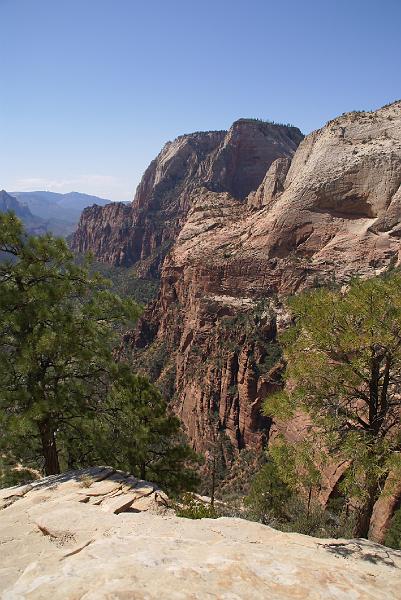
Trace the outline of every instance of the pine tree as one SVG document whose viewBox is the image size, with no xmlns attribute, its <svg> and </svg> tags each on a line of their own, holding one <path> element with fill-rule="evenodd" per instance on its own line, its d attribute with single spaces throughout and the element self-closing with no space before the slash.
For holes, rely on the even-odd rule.
<svg viewBox="0 0 401 600">
<path fill-rule="evenodd" d="M 400 468 L 399 453 L 401 446 L 400 425 L 401 401 L 401 274 L 394 273 L 364 281 L 354 279 L 345 291 L 319 289 L 291 298 L 288 303 L 294 318 L 294 325 L 281 336 L 287 366 L 285 391 L 267 399 L 264 409 L 266 415 L 288 419 L 298 411 L 305 412 L 313 425 L 307 435 L 311 444 L 323 442 L 322 461 L 331 456 L 348 465 L 341 486 L 346 496 L 357 500 L 359 507 L 356 535 L 367 537 L 374 504 L 381 490 L 381 484 L 391 470 Z"/>
<path fill-rule="evenodd" d="M 97 275 L 89 275 L 87 264 L 78 266 L 63 240 L 49 236 L 29 237 L 24 233 L 21 223 L 11 214 L 1 214 L 0 219 L 0 355 L 0 449 L 21 464 L 39 464 L 47 475 L 59 473 L 62 469 L 88 465 L 95 458 L 101 458 L 111 466 L 131 468 L 140 475 L 154 474 L 157 481 L 179 479 L 185 461 L 194 458 L 189 448 L 179 440 L 179 422 L 167 412 L 167 407 L 157 390 L 145 380 L 131 373 L 128 365 L 114 359 L 116 348 L 121 345 L 122 326 L 132 325 L 141 312 L 139 306 L 110 292 L 106 281 Z"/>
</svg>

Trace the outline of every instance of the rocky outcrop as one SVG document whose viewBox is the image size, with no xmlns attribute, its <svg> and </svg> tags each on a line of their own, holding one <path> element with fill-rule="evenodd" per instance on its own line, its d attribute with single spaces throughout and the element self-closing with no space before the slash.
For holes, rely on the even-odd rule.
<svg viewBox="0 0 401 600">
<path fill-rule="evenodd" d="M 260 414 L 260 406 L 267 394 L 279 386 L 279 351 L 275 342 L 276 329 L 285 325 L 287 317 L 281 303 L 284 297 L 308 286 L 346 280 L 353 275 L 372 276 L 400 263 L 401 201 L 401 103 L 397 102 L 372 113 L 364 112 L 345 114 L 304 138 L 290 161 L 297 139 L 292 139 L 294 131 L 248 121 L 235 123 L 229 132 L 185 136 L 166 146 L 147 171 L 137 193 L 133 221 L 147 223 L 140 231 L 137 249 L 127 254 L 144 259 L 150 256 L 152 247 L 158 256 L 154 264 L 161 265 L 161 247 L 171 248 L 162 265 L 159 298 L 148 309 L 137 331 L 127 334 L 133 349 L 133 363 L 142 369 L 158 360 L 157 372 L 151 373 L 167 391 L 175 411 L 181 418 L 196 450 L 207 450 L 216 432 L 227 437 L 233 448 L 256 447 L 265 444 L 271 423 Z M 325 485 L 325 497 L 329 497 L 341 473 L 334 469 Z M 109 242 L 115 253 L 125 252 L 126 242 Z M 285 148 L 279 142 L 283 135 L 291 139 Z M 276 156 L 271 150 L 273 133 L 278 150 Z M 259 165 L 259 156 L 264 156 L 263 169 Z M 139 231 L 134 223 L 131 232 Z"/>
<path fill-rule="evenodd" d="M 279 158 L 273 162 L 259 188 L 254 192 L 250 193 L 247 202 L 248 206 L 258 209 L 271 204 L 274 200 L 284 189 L 284 184 L 291 162 L 290 158 Z"/>
<path fill-rule="evenodd" d="M 401 176 L 401 102 L 372 113 L 351 113 L 338 118 L 307 137 L 300 145 L 290 165 L 285 158 L 274 161 L 257 191 L 250 193 L 245 203 L 228 193 L 201 189 L 194 190 L 188 215 L 175 244 L 163 264 L 159 299 L 148 310 L 143 321 L 147 325 L 132 336 L 133 347 L 167 343 L 169 361 L 174 360 L 176 369 L 175 409 L 182 419 L 195 446 L 201 450 L 208 440 L 211 413 L 218 416 L 219 426 L 238 447 L 257 444 L 266 433 L 267 421 L 260 417 L 259 407 L 267 392 L 277 385 L 277 377 L 267 369 L 274 354 L 274 333 L 276 326 L 286 325 L 279 299 L 304 287 L 336 280 L 343 281 L 353 275 L 372 276 L 399 262 L 401 213 L 399 207 Z M 239 316 L 249 324 L 249 331 L 233 327 L 231 320 Z"/>
<path fill-rule="evenodd" d="M 20 599 L 127 598 L 147 599 L 232 598 L 264 599 L 270 597 L 280 600 L 319 598 L 334 600 L 351 597 L 356 600 L 399 599 L 401 553 L 364 540 L 328 540 L 278 532 L 264 525 L 235 518 L 205 519 L 195 521 L 176 517 L 165 505 L 168 499 L 154 485 L 137 481 L 125 474 L 101 467 L 47 478 L 23 487 L 0 490 L 1 498 L 10 502 L 0 513 L 0 593 L 4 600 Z"/>
<path fill-rule="evenodd" d="M 103 262 L 128 266 L 130 253 L 135 252 L 136 239 L 131 239 L 130 233 L 133 226 L 130 206 L 122 203 L 112 203 L 103 207 L 96 205 L 85 208 L 81 215 L 78 227 L 73 237 L 72 248 L 78 252 L 92 252 L 96 258 L 102 257 Z"/>
<path fill-rule="evenodd" d="M 401 483 L 398 472 L 389 474 L 385 483 L 383 491 L 381 495 L 375 504 L 370 524 L 369 535 L 369 539 L 379 543 L 384 543 L 385 538 L 391 523 L 391 521 L 395 511 L 400 508 L 401 502 Z"/>
<path fill-rule="evenodd" d="M 99 261 L 126 266 L 137 264 L 139 273 L 157 276 L 162 260 L 174 242 L 185 221 L 186 216 L 192 205 L 193 191 L 201 186 L 216 191 L 228 191 L 235 199 L 244 200 L 250 191 L 257 189 L 271 163 L 279 157 L 292 157 L 303 136 L 300 131 L 294 127 L 243 119 L 234 123 L 229 131 L 203 132 L 180 136 L 175 140 L 166 144 L 156 159 L 148 166 L 138 187 L 132 205 L 128 207 L 124 205 L 88 208 L 84 211 L 72 242 L 73 249 L 78 252 L 91 251 Z"/>
</svg>

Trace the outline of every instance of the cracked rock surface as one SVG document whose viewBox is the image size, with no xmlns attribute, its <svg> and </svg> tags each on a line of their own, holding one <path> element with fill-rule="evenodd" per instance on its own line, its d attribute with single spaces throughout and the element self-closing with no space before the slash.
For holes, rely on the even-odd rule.
<svg viewBox="0 0 401 600">
<path fill-rule="evenodd" d="M 232 518 L 192 520 L 177 518 L 168 506 L 168 497 L 154 485 L 104 467 L 98 467 L 36 481 L 29 485 L 0 491 L 0 593 L 3 600 L 38 599 L 160 599 L 276 599 L 372 600 L 377 599 L 398 600 L 401 583 L 401 553 L 364 540 L 321 540 L 297 534 L 282 533 L 260 524 Z"/>
</svg>

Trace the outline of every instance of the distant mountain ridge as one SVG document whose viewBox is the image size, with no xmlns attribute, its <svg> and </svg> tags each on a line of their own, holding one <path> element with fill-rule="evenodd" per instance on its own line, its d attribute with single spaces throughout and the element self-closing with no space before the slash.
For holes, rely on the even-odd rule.
<svg viewBox="0 0 401 600">
<path fill-rule="evenodd" d="M 30 232 L 37 233 L 50 232 L 57 235 L 66 237 L 75 231 L 82 211 L 87 207 L 95 205 L 104 206 L 112 202 L 111 200 L 78 192 L 60 193 L 48 191 L 16 192 L 7 193 L 3 189 L 2 196 L 3 200 L 0 200 L 0 211 L 13 210 L 24 223 Z"/>
<path fill-rule="evenodd" d="M 0 190 L 0 212 L 7 212 L 12 211 L 24 224 L 29 233 L 35 233 L 40 234 L 46 232 L 46 222 L 42 219 L 33 214 L 27 206 L 23 204 L 16 198 L 9 194 L 4 190 Z"/>
<path fill-rule="evenodd" d="M 49 229 L 60 234 L 60 230 L 65 229 L 64 235 L 68 235 L 74 231 L 84 208 L 94 205 L 104 206 L 112 201 L 110 200 L 78 192 L 70 192 L 65 194 L 48 191 L 34 191 L 30 192 L 12 192 L 13 196 L 28 207 L 33 214 L 49 221 Z"/>
</svg>

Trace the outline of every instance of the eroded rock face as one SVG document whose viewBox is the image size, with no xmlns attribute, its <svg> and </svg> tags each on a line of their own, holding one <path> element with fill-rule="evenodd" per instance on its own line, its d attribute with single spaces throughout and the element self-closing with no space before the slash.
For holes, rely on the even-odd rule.
<svg viewBox="0 0 401 600">
<path fill-rule="evenodd" d="M 21 599 L 126 598 L 149 599 L 168 598 L 179 600 L 194 598 L 249 598 L 264 600 L 269 597 L 281 600 L 320 598 L 331 600 L 351 597 L 355 600 L 398 599 L 401 568 L 401 553 L 364 540 L 323 540 L 296 534 L 281 533 L 261 524 L 230 518 L 191 520 L 178 518 L 165 507 L 167 497 L 151 484 L 137 481 L 125 474 L 102 468 L 93 469 L 46 478 L 24 488 L 1 490 L 1 496 L 15 499 L 0 512 L 0 593 L 4 600 Z M 104 510 L 106 506 L 119 509 Z"/>
<path fill-rule="evenodd" d="M 399 102 L 372 113 L 350 113 L 337 118 L 302 141 L 290 163 L 294 140 L 284 150 L 277 139 L 280 155 L 273 155 L 267 142 L 277 129 L 256 132 L 246 123 L 235 124 L 229 133 L 196 134 L 180 138 L 165 148 L 146 173 L 137 193 L 133 220 L 161 214 L 160 238 L 153 234 L 152 223 L 141 229 L 134 224 L 131 232 L 141 231 L 136 251 L 144 260 L 151 248 L 172 247 L 162 264 L 159 298 L 148 309 L 137 331 L 126 335 L 132 344 L 135 367 L 150 364 L 157 350 L 160 365 L 156 378 L 170 381 L 169 388 L 174 410 L 182 419 L 195 449 L 206 450 L 216 427 L 228 437 L 235 448 L 259 446 L 265 443 L 271 423 L 260 414 L 260 406 L 267 394 L 280 384 L 276 365 L 278 358 L 274 342 L 276 328 L 285 326 L 287 317 L 281 303 L 282 298 L 303 288 L 335 280 L 346 281 L 351 275 L 372 276 L 400 263 L 401 209 L 401 106 Z M 327 500 L 340 475 L 335 468 L 327 477 L 324 494 Z M 115 252 L 125 251 L 125 241 L 112 246 Z M 264 168 L 260 168 L 256 145 L 264 159 Z M 193 144 L 202 144 L 203 152 L 193 150 Z M 142 234 L 146 230 L 150 244 L 144 244 Z M 389 522 L 382 512 L 378 521 Z"/>
<path fill-rule="evenodd" d="M 351 113 L 338 118 L 307 137 L 300 145 L 291 163 L 284 159 L 274 161 L 257 191 L 248 195 L 248 202 L 242 202 L 229 193 L 200 189 L 194 190 L 188 215 L 173 247 L 163 264 L 159 298 L 145 316 L 147 335 L 141 329 L 132 336 L 133 346 L 165 343 L 176 367 L 175 409 L 181 417 L 196 448 L 202 449 L 208 439 L 208 425 L 210 413 L 218 414 L 220 426 L 238 447 L 255 444 L 266 432 L 267 422 L 259 415 L 259 407 L 267 392 L 277 385 L 273 374 L 259 368 L 271 354 L 271 348 L 261 346 L 258 331 L 275 331 L 277 317 L 282 318 L 280 298 L 317 282 L 344 281 L 352 275 L 372 276 L 399 262 L 401 215 L 400 204 L 401 164 L 401 103 L 397 102 L 374 113 Z M 222 321 L 240 315 L 255 321 L 249 336 L 232 327 L 221 332 Z M 274 339 L 274 335 L 263 335 L 264 340 Z"/>
<path fill-rule="evenodd" d="M 158 156 L 148 167 L 137 189 L 132 206 L 121 205 L 101 207 L 95 206 L 84 211 L 72 242 L 73 249 L 78 252 L 91 251 L 98 260 L 116 265 L 128 266 L 138 263 L 138 271 L 143 274 L 157 275 L 162 260 L 174 242 L 184 223 L 187 214 L 192 204 L 193 192 L 200 186 L 217 191 L 227 191 L 236 198 L 244 200 L 250 191 L 257 189 L 271 163 L 279 157 L 292 157 L 303 136 L 297 128 L 277 125 L 251 120 L 241 120 L 234 123 L 229 131 L 205 132 L 184 135 L 166 144 Z"/>
</svg>

